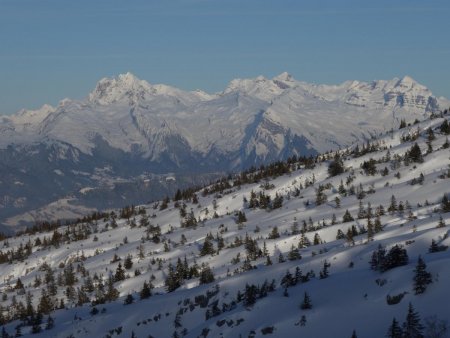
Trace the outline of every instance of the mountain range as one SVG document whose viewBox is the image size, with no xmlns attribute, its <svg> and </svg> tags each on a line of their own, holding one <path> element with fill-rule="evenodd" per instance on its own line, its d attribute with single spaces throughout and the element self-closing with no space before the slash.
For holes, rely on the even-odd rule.
<svg viewBox="0 0 450 338">
<path fill-rule="evenodd" d="M 286 158 L 293 155 L 308 156 L 369 140 L 398 126 L 402 120 L 420 120 L 432 113 L 448 107 L 450 103 L 447 99 L 433 96 L 429 89 L 409 77 L 368 82 L 348 81 L 338 85 L 315 85 L 295 80 L 289 73 L 283 73 L 271 79 L 260 76 L 253 79 L 234 79 L 222 92 L 211 94 L 201 91 L 185 91 L 166 85 L 153 85 L 127 72 L 114 78 L 105 78 L 99 81 L 92 92 L 83 100 L 64 99 L 55 107 L 45 105 L 37 110 L 22 110 L 12 116 L 0 116 L 0 223 L 15 227 L 23 221 L 30 222 L 49 217 L 71 218 L 86 210 L 120 206 L 124 200 L 135 203 L 162 197 L 180 187 L 204 184 L 219 175 Z"/>
</svg>

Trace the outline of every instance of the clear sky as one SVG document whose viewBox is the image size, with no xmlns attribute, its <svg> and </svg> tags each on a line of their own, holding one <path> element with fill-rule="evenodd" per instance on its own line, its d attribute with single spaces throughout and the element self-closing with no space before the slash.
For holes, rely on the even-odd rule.
<svg viewBox="0 0 450 338">
<path fill-rule="evenodd" d="M 211 92 L 223 90 L 231 79 L 263 76 L 272 77 L 286 70 L 299 80 L 316 83 L 338 83 L 351 79 L 363 80 L 384 79 L 409 75 L 430 88 L 435 94 L 450 97 L 450 0 L 310 0 L 121 0 L 0 0 L 0 114 L 10 114 L 22 108 L 36 109 L 45 103 L 55 104 L 65 97 L 80 99 L 86 97 L 100 78 L 113 76 L 129 71 L 151 83 L 163 83 L 190 90 L 199 88 Z"/>
</svg>

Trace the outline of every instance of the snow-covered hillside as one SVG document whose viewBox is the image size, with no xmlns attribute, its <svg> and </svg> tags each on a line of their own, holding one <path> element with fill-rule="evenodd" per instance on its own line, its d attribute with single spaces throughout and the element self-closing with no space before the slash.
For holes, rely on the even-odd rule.
<svg viewBox="0 0 450 338">
<path fill-rule="evenodd" d="M 448 286 L 450 257 L 448 232 L 450 221 L 450 160 L 448 114 L 434 114 L 415 123 L 389 132 L 367 143 L 319 156 L 314 160 L 293 158 L 225 179 L 198 191 L 188 189 L 177 193 L 174 198 L 147 205 L 125 208 L 101 215 L 97 214 L 73 224 L 55 228 L 53 224 L 46 224 L 36 231 L 5 239 L 0 244 L 1 297 L 0 319 L 6 334 L 42 337 L 332 337 L 385 337 L 395 317 L 401 330 L 410 330 L 403 337 L 413 337 L 411 315 L 407 318 L 408 310 L 417 312 L 426 337 L 447 337 L 448 333 L 432 335 L 431 330 L 446 327 L 450 319 Z M 244 81 L 238 81 L 229 86 L 259 93 L 257 89 Z M 322 100 L 333 101 L 332 91 L 327 90 Z M 392 86 L 389 81 L 379 86 Z M 345 86 L 366 86 L 352 83 Z"/>
<path fill-rule="evenodd" d="M 105 180 L 131 183 L 126 195 L 136 195 L 134 187 L 139 184 L 141 175 L 175 173 L 196 176 L 190 179 L 194 184 L 206 180 L 204 174 L 234 172 L 256 165 L 286 158 L 294 154 L 303 156 L 346 147 L 356 142 L 364 142 L 399 126 L 402 120 L 420 120 L 434 112 L 448 108 L 450 102 L 443 98 L 437 98 L 425 87 L 408 77 L 368 82 L 348 81 L 338 85 L 315 85 L 295 80 L 290 74 L 284 73 L 270 79 L 261 76 L 254 79 L 234 79 L 221 93 L 211 94 L 200 91 L 188 92 L 165 85 L 153 85 L 127 72 L 114 78 L 101 79 L 85 100 L 63 99 L 57 107 L 45 106 L 35 111 L 23 110 L 14 115 L 0 117 L 0 224 L 18 224 L 17 220 L 28 220 L 27 212 L 38 209 L 46 211 L 60 199 L 77 199 L 77 203 L 89 208 L 104 208 L 101 204 L 92 201 L 106 198 L 88 198 L 79 192 L 92 187 L 90 195 L 105 195 Z M 151 200 L 171 191 L 162 187 L 155 192 L 151 189 L 145 191 Z M 118 206 L 123 202 L 119 193 L 108 197 L 112 206 Z M 43 212 L 33 212 L 35 218 Z M 72 215 L 73 208 L 65 214 Z M 48 193 L 41 194 L 44 187 Z M 64 216 L 63 209 L 58 215 Z"/>
</svg>

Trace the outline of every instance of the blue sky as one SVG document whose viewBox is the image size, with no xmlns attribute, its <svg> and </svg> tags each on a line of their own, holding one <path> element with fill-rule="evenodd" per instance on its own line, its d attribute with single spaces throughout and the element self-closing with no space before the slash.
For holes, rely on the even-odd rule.
<svg viewBox="0 0 450 338">
<path fill-rule="evenodd" d="M 450 1 L 382 0 L 373 1 L 359 0 L 306 1 L 298 0 L 100 0 L 0 0 L 0 114 L 10 114 L 22 108 L 36 108 L 45 103 L 55 104 L 65 97 L 80 99 L 86 97 L 99 79 L 130 71 L 152 83 L 163 83 L 190 90 L 199 88 L 211 92 L 223 90 L 231 79 L 238 77 L 274 76 L 286 70 L 299 80 L 317 83 L 338 83 L 351 79 L 363 80 L 384 79 L 409 75 L 430 88 L 435 94 L 450 97 Z"/>
</svg>

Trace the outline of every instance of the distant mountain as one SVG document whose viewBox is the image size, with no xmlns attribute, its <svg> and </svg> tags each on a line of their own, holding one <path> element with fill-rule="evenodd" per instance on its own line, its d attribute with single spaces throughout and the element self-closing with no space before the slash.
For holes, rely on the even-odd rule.
<svg viewBox="0 0 450 338">
<path fill-rule="evenodd" d="M 312 155 L 366 140 L 398 126 L 401 120 L 412 121 L 449 106 L 449 100 L 435 97 L 427 88 L 408 77 L 369 82 L 348 81 L 338 85 L 315 85 L 295 80 L 287 72 L 272 78 L 234 79 L 222 93 L 210 94 L 200 91 L 190 92 L 164 85 L 153 85 L 127 72 L 115 78 L 103 78 L 84 101 L 63 99 L 56 108 L 46 105 L 35 111 L 23 110 L 14 115 L 0 117 L 0 208 L 3 219 L 47 204 L 62 198 L 73 197 L 80 203 L 93 207 L 118 206 L 117 201 L 122 201 L 124 194 L 132 201 L 139 201 L 146 195 L 149 200 L 161 196 L 179 185 L 205 183 L 205 174 L 233 171 L 295 155 Z M 172 173 L 180 179 L 169 189 L 163 175 Z M 153 181 L 152 187 L 144 190 L 142 180 Z M 118 190 L 117 183 L 126 184 Z M 101 196 L 110 196 L 107 201 Z"/>
</svg>

